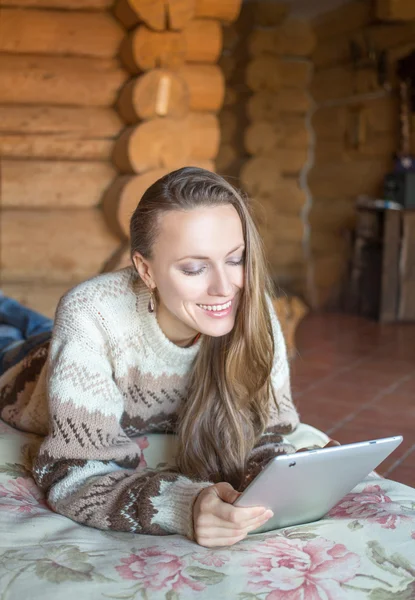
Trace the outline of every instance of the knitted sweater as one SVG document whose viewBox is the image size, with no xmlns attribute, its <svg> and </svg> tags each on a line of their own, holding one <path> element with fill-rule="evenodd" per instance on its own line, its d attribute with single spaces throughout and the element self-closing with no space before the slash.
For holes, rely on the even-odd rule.
<svg viewBox="0 0 415 600">
<path fill-rule="evenodd" d="M 202 340 L 187 348 L 179 347 L 167 339 L 158 325 L 156 315 L 147 312 L 148 293 L 131 266 L 116 272 L 100 275 L 78 285 L 61 297 L 56 313 L 52 339 L 32 350 L 28 356 L 0 377 L 0 416 L 18 429 L 46 435 L 33 466 L 33 475 L 38 485 L 45 491 L 49 505 L 55 511 L 80 523 L 99 528 L 148 534 L 178 533 L 192 537 L 192 504 L 199 492 L 212 482 L 192 480 L 173 470 L 152 470 L 139 467 L 140 451 L 133 437 L 152 432 L 174 433 L 180 408 L 185 401 L 189 374 Z M 271 408 L 268 427 L 249 457 L 248 465 L 252 472 L 257 471 L 279 452 L 294 452 L 293 448 L 282 443 L 281 434 L 292 431 L 298 425 L 298 416 L 291 399 L 286 348 L 279 323 L 271 307 L 276 351 L 271 380 L 280 409 Z"/>
</svg>

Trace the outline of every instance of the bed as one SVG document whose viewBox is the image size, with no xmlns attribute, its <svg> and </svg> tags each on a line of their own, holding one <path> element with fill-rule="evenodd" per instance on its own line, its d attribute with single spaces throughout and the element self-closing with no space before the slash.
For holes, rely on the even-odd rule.
<svg viewBox="0 0 415 600">
<path fill-rule="evenodd" d="M 246 600 L 320 600 L 367 599 L 374 600 L 413 600 L 415 596 L 415 490 L 402 484 L 372 474 L 349 494 L 323 519 L 314 523 L 251 536 L 231 548 L 208 549 L 177 535 L 159 537 L 97 530 L 83 526 L 51 511 L 30 475 L 31 460 L 41 440 L 36 436 L 15 430 L 0 421 L 0 600 L 45 599 L 163 599 L 167 600 L 220 598 Z M 165 464 L 174 453 L 174 436 L 153 434 L 136 439 L 141 452 L 141 467 L 153 467 Z M 298 448 L 324 441 L 327 436 L 303 423 L 295 433 L 286 437 Z"/>
</svg>

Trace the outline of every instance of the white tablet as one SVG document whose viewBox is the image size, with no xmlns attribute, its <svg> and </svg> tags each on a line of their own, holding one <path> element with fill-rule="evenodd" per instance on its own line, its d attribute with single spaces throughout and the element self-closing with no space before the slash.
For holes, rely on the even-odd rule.
<svg viewBox="0 0 415 600">
<path fill-rule="evenodd" d="M 244 507 L 263 506 L 272 510 L 274 515 L 268 522 L 251 533 L 258 533 L 293 525 L 306 523 L 320 519 L 336 504 L 387 457 L 403 440 L 402 435 L 393 437 L 326 448 L 315 449 L 288 455 L 280 455 L 271 460 L 263 470 L 249 485 L 233 505 Z"/>
</svg>

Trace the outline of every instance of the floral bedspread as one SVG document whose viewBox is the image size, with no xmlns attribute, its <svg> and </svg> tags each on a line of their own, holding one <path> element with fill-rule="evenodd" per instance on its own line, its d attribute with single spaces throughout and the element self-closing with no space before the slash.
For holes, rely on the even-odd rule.
<svg viewBox="0 0 415 600">
<path fill-rule="evenodd" d="M 251 536 L 231 548 L 206 549 L 178 535 L 163 537 L 100 531 L 79 525 L 67 518 L 51 512 L 30 475 L 30 461 L 40 441 L 37 437 L 16 431 L 0 421 L 0 600 L 94 599 L 210 599 L 215 598 L 247 600 L 321 600 L 365 599 L 376 600 L 415 600 L 415 490 L 399 483 L 370 476 L 345 497 L 324 519 L 314 523 Z M 152 467 L 163 462 L 170 453 L 171 436 L 153 436 L 137 439 L 142 455 L 141 464 Z M 325 435 L 301 424 L 293 442 L 298 447 L 324 441 Z"/>
</svg>

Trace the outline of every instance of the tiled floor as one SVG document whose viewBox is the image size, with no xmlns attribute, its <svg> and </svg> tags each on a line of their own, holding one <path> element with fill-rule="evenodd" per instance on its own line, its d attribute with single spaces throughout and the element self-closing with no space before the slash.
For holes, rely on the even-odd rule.
<svg viewBox="0 0 415 600">
<path fill-rule="evenodd" d="M 302 421 L 323 430 L 334 439 L 346 443 L 400 434 L 404 437 L 403 443 L 376 469 L 382 475 L 415 487 L 415 324 L 400 324 L 384 325 L 358 317 L 339 314 L 313 314 L 306 317 L 297 330 L 296 341 L 298 352 L 292 363 L 292 384 L 294 396 Z"/>
</svg>

